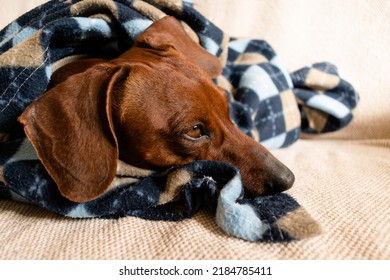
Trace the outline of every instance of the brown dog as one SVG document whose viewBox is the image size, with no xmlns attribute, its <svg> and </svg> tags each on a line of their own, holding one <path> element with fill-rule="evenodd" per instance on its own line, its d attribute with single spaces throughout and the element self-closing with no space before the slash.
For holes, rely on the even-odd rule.
<svg viewBox="0 0 390 280">
<path fill-rule="evenodd" d="M 227 98 L 224 91 L 211 81 L 221 73 L 220 61 L 190 39 L 178 21 L 171 17 L 165 17 L 151 25 L 137 40 L 134 46 L 119 57 L 113 60 L 87 59 L 71 63 L 57 71 L 53 77 L 51 89 L 26 109 L 19 119 L 43 164 L 56 183 L 62 195 L 75 202 L 83 202 L 95 199 L 105 192 L 115 176 L 118 158 L 137 167 L 151 169 L 160 169 L 183 164 L 197 160 L 215 160 L 229 163 L 240 169 L 246 193 L 252 195 L 272 194 L 283 191 L 291 187 L 294 181 L 292 172 L 254 140 L 242 133 L 230 120 Z"/>
</svg>

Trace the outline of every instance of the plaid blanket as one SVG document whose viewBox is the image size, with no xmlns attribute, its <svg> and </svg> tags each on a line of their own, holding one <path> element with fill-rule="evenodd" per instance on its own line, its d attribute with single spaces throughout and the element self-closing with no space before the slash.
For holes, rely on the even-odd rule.
<svg viewBox="0 0 390 280">
<path fill-rule="evenodd" d="M 53 0 L 19 17 L 0 32 L 0 198 L 6 198 L 35 204 L 62 215 L 75 218 L 137 216 L 145 219 L 178 221 L 192 216 L 201 208 L 208 208 L 215 213 L 217 225 L 228 234 L 251 241 L 286 241 L 314 236 L 320 232 L 320 227 L 300 205 L 289 194 L 282 194 L 252 198 L 245 198 L 239 171 L 233 166 L 215 161 L 198 161 L 179 167 L 170 168 L 164 171 L 143 170 L 119 161 L 117 175 L 111 185 L 110 190 L 96 200 L 84 203 L 73 203 L 62 197 L 38 158 L 30 142 L 23 134 L 15 133 L 20 127 L 16 120 L 26 106 L 44 94 L 53 72 L 74 58 L 85 56 L 116 57 L 133 44 L 136 37 L 154 21 L 166 15 L 172 15 L 181 21 L 189 35 L 208 51 L 219 58 L 224 67 L 222 75 L 214 82 L 226 90 L 229 96 L 231 119 L 242 131 L 254 138 L 268 148 L 277 148 L 289 146 L 298 139 L 301 132 L 318 133 L 337 130 L 348 124 L 352 117 L 352 110 L 358 102 L 358 96 L 351 85 L 339 75 L 336 67 L 328 63 L 318 63 L 289 74 L 271 48 L 264 40 L 240 39 L 231 38 L 203 16 L 189 0 Z"/>
</svg>

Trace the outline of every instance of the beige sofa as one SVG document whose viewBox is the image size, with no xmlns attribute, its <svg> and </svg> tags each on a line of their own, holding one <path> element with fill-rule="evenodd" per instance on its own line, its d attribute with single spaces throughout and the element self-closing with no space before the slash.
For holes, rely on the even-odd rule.
<svg viewBox="0 0 390 280">
<path fill-rule="evenodd" d="M 280 244 L 266 243 L 252 243 L 228 236 L 216 227 L 213 215 L 205 211 L 198 213 L 194 218 L 180 222 L 159 222 L 130 217 L 113 220 L 89 219 L 72 219 L 61 217 L 34 206 L 8 201 L 0 200 L 0 259 L 390 259 L 390 53 L 390 6 L 386 0 L 376 1 L 352 0 L 339 1 L 333 0 L 277 0 L 269 1 L 247 0 L 194 0 L 214 23 L 232 36 L 266 39 L 274 48 L 287 68 L 291 71 L 311 63 L 325 60 L 336 64 L 359 92 L 361 99 L 351 124 L 346 128 L 337 132 L 318 136 L 303 135 L 301 140 L 288 148 L 273 151 L 296 175 L 296 184 L 289 192 L 322 226 L 323 232 L 320 236 L 309 239 Z M 44 1 L 40 0 L 15 0 L 2 3 L 0 10 L 0 24 L 1 28 L 18 16 Z"/>
</svg>

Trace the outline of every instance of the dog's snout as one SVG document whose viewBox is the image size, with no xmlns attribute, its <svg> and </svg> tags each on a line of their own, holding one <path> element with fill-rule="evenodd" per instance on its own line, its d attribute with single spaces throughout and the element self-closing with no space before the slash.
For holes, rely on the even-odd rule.
<svg viewBox="0 0 390 280">
<path fill-rule="evenodd" d="M 234 150 L 231 145 L 225 148 L 224 152 L 219 154 L 213 159 L 220 160 L 233 164 L 240 169 L 246 196 L 251 197 L 262 195 L 268 195 L 280 193 L 289 189 L 292 187 L 295 181 L 295 177 L 292 171 L 280 161 L 269 151 L 264 147 L 250 138 L 238 133 L 237 134 L 233 134 L 238 140 L 234 142 Z M 233 150 L 241 151 L 239 153 L 231 152 Z M 235 130 L 231 128 L 230 132 Z M 225 144 L 230 142 L 225 141 Z M 235 148 L 240 146 L 240 149 Z M 229 153 L 225 152 L 227 149 Z"/>
</svg>

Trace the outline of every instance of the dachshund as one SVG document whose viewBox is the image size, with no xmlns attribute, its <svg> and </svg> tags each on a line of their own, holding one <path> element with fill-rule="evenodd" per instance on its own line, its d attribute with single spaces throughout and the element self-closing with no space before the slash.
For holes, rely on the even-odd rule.
<svg viewBox="0 0 390 280">
<path fill-rule="evenodd" d="M 214 84 L 213 79 L 221 74 L 222 68 L 218 58 L 209 53 L 189 37 L 176 18 L 168 16 L 155 22 L 144 32 L 137 37 L 133 46 L 115 59 L 86 58 L 67 64 L 54 73 L 48 91 L 37 100 L 30 104 L 18 119 L 48 173 L 53 179 L 64 197 L 75 202 L 86 202 L 97 198 L 106 191 L 116 174 L 118 159 L 140 168 L 158 170 L 181 165 L 198 160 L 211 160 L 224 162 L 235 166 L 240 170 L 246 196 L 254 196 L 278 193 L 289 189 L 294 183 L 294 174 L 260 144 L 239 130 L 229 117 L 228 99 L 225 91 Z"/>
</svg>

